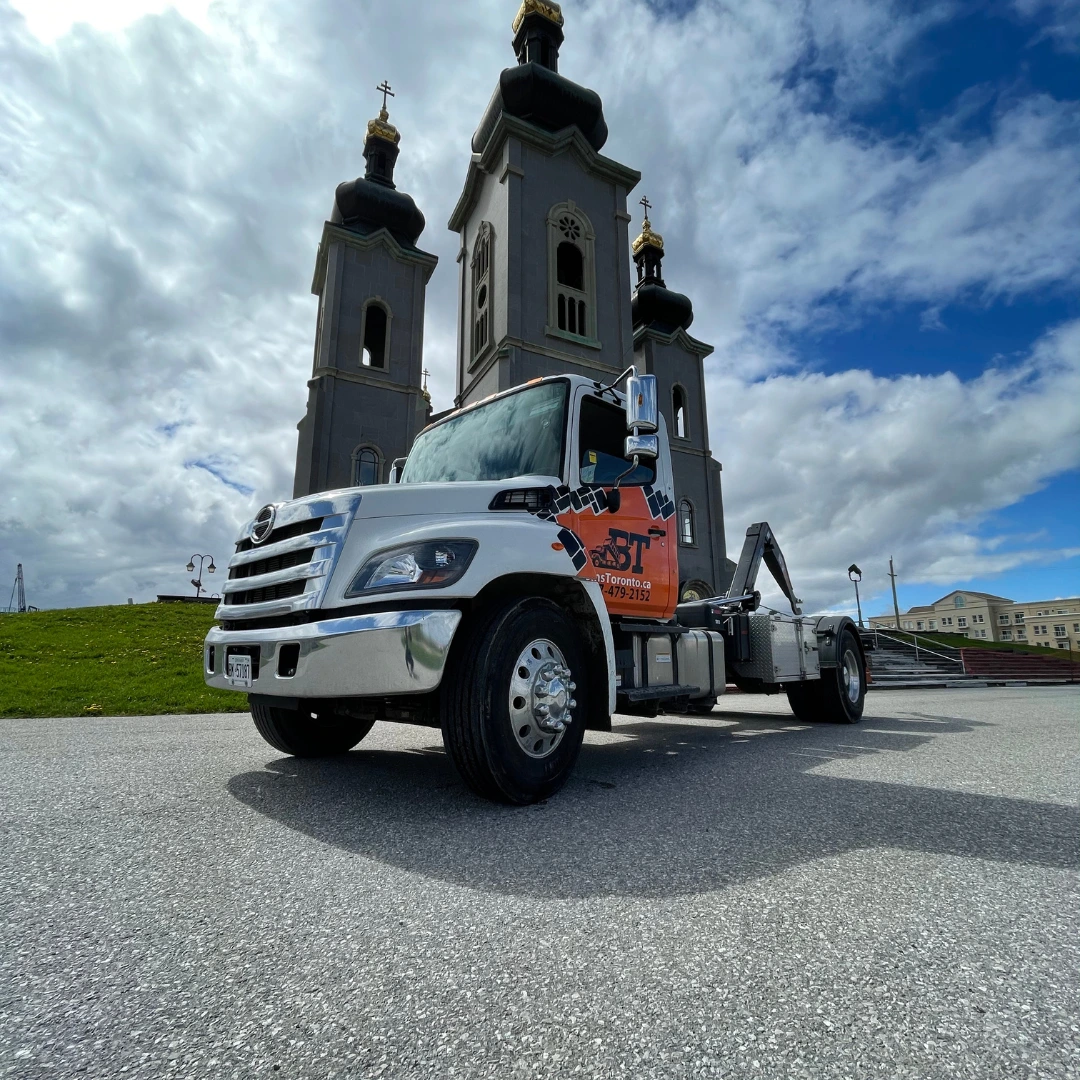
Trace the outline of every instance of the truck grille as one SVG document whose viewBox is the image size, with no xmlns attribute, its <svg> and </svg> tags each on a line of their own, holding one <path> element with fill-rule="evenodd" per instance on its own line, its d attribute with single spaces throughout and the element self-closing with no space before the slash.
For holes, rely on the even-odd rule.
<svg viewBox="0 0 1080 1080">
<path fill-rule="evenodd" d="M 313 547 L 270 557 L 230 568 L 228 576 L 230 580 L 240 579 L 274 572 L 310 562 L 315 551 Z"/>
<path fill-rule="evenodd" d="M 323 518 L 319 517 L 280 526 L 274 529 L 259 547 L 263 550 L 285 540 L 318 531 L 322 526 Z M 252 550 L 255 546 L 250 537 L 245 537 L 236 543 L 236 549 L 237 553 Z"/>
<path fill-rule="evenodd" d="M 305 591 L 307 581 L 300 579 L 293 581 L 271 586 L 230 593 L 225 596 L 224 603 L 229 606 L 240 605 L 257 604 L 299 595 Z"/>
<path fill-rule="evenodd" d="M 337 561 L 349 526 L 362 497 L 358 491 L 315 496 L 276 507 L 275 526 L 263 542 L 255 546 L 251 539 L 252 522 L 243 529 L 230 563 L 222 600 L 216 614 L 227 626 L 253 619 L 287 622 L 296 614 L 318 607 Z"/>
</svg>

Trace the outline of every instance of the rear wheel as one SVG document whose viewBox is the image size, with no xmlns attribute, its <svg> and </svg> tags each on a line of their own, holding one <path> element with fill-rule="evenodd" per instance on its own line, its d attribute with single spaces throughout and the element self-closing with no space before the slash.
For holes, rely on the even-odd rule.
<svg viewBox="0 0 1080 1080">
<path fill-rule="evenodd" d="M 465 783 L 479 796 L 523 806 L 551 796 L 565 783 L 577 759 L 582 741 L 588 689 L 584 652 L 577 629 L 561 608 L 546 599 L 532 598 L 513 602 L 495 611 L 469 631 L 449 671 L 444 688 L 442 727 L 447 750 Z"/>
<path fill-rule="evenodd" d="M 342 754 L 350 750 L 364 738 L 374 724 L 374 720 L 359 720 L 341 715 L 312 703 L 297 710 L 252 703 L 251 711 L 255 726 L 266 742 L 281 752 L 299 757 L 318 757 Z"/>
<path fill-rule="evenodd" d="M 851 724 L 857 723 L 863 715 L 866 687 L 866 671 L 864 658 L 853 631 L 846 627 L 841 632 L 837 645 L 838 663 L 836 667 L 822 670 L 820 680 L 786 685 L 785 690 L 793 712 L 800 721 Z"/>
</svg>

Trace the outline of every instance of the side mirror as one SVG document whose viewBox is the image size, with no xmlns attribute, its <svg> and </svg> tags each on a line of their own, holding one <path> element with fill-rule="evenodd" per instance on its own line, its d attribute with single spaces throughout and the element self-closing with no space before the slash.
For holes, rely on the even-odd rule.
<svg viewBox="0 0 1080 1080">
<path fill-rule="evenodd" d="M 625 451 L 624 455 L 629 461 L 635 457 L 654 460 L 659 456 L 659 439 L 657 435 L 639 435 L 635 434 L 627 437 L 625 441 Z"/>
<path fill-rule="evenodd" d="M 632 375 L 627 381 L 626 400 L 626 407 L 627 428 L 637 434 L 641 432 L 650 433 L 658 431 L 657 381 L 655 375 Z"/>
<path fill-rule="evenodd" d="M 403 457 L 393 460 L 388 479 L 388 484 L 399 484 L 403 468 L 407 459 Z"/>
</svg>

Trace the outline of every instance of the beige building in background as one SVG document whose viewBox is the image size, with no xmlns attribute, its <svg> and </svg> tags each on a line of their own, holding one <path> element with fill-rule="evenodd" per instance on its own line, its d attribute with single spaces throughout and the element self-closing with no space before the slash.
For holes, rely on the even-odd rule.
<svg viewBox="0 0 1080 1080">
<path fill-rule="evenodd" d="M 900 616 L 900 630 L 951 633 L 993 642 L 1019 642 L 1051 648 L 1080 650 L 1080 598 L 1072 598 L 1018 603 L 1010 599 L 985 593 L 957 589 L 929 605 L 916 606 Z M 873 629 L 896 629 L 895 615 L 871 617 L 869 624 Z"/>
</svg>

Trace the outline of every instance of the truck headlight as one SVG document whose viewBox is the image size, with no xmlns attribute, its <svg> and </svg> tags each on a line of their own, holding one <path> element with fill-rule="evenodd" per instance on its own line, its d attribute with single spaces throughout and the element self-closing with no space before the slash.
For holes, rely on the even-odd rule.
<svg viewBox="0 0 1080 1080">
<path fill-rule="evenodd" d="M 478 547 L 475 540 L 446 540 L 414 543 L 379 553 L 368 559 L 358 572 L 345 594 L 345 598 L 354 598 L 364 593 L 378 591 L 445 587 L 459 580 L 467 569 Z"/>
</svg>

